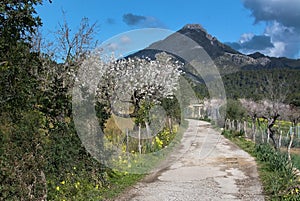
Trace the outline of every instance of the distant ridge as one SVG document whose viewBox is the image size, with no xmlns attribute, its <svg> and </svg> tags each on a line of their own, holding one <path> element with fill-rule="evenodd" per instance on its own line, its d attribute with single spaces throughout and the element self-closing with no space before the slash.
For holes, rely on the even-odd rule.
<svg viewBox="0 0 300 201">
<path fill-rule="evenodd" d="M 182 34 L 192 39 L 204 49 L 214 62 L 217 67 L 218 67 L 221 74 L 226 74 L 236 72 L 242 70 L 269 69 L 275 68 L 279 68 L 300 69 L 300 59 L 296 60 L 294 59 L 269 57 L 257 52 L 253 54 L 247 55 L 243 54 L 227 45 L 221 42 L 215 37 L 211 35 L 199 24 L 187 24 L 181 29 L 176 32 Z M 164 39 L 165 40 L 158 41 L 152 44 L 147 48 L 136 53 L 130 56 L 144 57 L 155 58 L 155 54 L 159 52 L 158 47 L 163 47 L 167 46 L 174 45 L 174 42 L 180 42 L 175 40 L 175 34 L 171 34 L 171 35 Z M 183 51 L 191 51 L 187 49 Z M 193 47 L 189 47 L 192 49 Z"/>
</svg>

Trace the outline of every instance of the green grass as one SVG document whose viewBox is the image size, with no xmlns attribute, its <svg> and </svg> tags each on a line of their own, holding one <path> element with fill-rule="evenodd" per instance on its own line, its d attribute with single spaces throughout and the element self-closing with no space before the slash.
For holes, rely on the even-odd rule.
<svg viewBox="0 0 300 201">
<path fill-rule="evenodd" d="M 247 140 L 243 137 L 243 133 L 241 132 L 242 133 L 227 131 L 227 130 L 222 133 L 227 139 L 228 139 L 233 142 L 242 149 L 249 153 L 251 156 L 255 156 L 255 143 L 249 140 Z"/>
<path fill-rule="evenodd" d="M 116 176 L 111 178 L 109 182 L 109 186 L 103 189 L 102 191 L 102 195 L 104 200 L 113 199 L 120 195 L 123 192 L 127 189 L 135 184 L 143 178 L 145 177 L 145 174 L 132 174 L 116 173 Z"/>
<path fill-rule="evenodd" d="M 300 155 L 296 154 L 291 154 L 291 157 L 295 167 L 299 170 L 300 170 Z"/>
</svg>

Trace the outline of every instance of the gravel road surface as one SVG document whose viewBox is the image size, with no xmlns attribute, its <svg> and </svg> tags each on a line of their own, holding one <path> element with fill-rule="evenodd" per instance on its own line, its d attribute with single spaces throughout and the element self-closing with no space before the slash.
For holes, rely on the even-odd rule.
<svg viewBox="0 0 300 201">
<path fill-rule="evenodd" d="M 189 120 L 189 126 L 183 136 L 180 146 L 168 159 L 168 166 L 160 170 L 149 175 L 143 180 L 131 188 L 115 200 L 122 201 L 202 201 L 206 201 L 210 200 L 217 201 L 222 200 L 227 201 L 231 201 L 241 200 L 245 201 L 264 200 L 261 184 L 259 180 L 255 161 L 251 156 L 223 137 L 216 130 L 212 129 L 210 124 L 206 122 L 194 120 Z"/>
</svg>

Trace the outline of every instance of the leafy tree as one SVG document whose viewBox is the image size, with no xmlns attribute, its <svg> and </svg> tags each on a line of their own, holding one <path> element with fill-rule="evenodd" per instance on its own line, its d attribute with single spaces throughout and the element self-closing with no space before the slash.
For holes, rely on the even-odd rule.
<svg viewBox="0 0 300 201">
<path fill-rule="evenodd" d="M 228 101 L 227 99 L 226 114 L 226 119 L 236 120 L 240 120 L 244 118 L 245 116 L 246 111 L 245 110 L 240 102 L 236 100 L 229 99 Z"/>
<path fill-rule="evenodd" d="M 0 2 L 0 34 L 1 32 L 0 39 L 0 54 L 2 59 L 5 59 L 1 62 L 5 62 L 11 55 L 11 51 L 14 51 L 14 47 L 20 42 L 27 42 L 31 40 L 30 35 L 34 33 L 37 27 L 42 26 L 41 20 L 36 14 L 35 6 L 41 4 L 43 0 L 21 0 L 17 1 L 13 0 L 4 0 Z"/>
<path fill-rule="evenodd" d="M 46 182 L 44 169 L 45 159 L 43 156 L 44 152 L 44 142 L 43 140 L 45 121 L 44 115 L 35 109 L 36 101 L 36 94 L 38 94 L 38 84 L 36 75 L 40 62 L 37 54 L 31 51 L 30 43 L 31 39 L 30 35 L 34 33 L 37 27 L 41 25 L 41 19 L 36 15 L 35 6 L 42 3 L 41 1 L 29 1 L 21 0 L 19 1 L 5 0 L 0 2 L 0 91 L 1 95 L 0 100 L 0 117 L 1 125 L 0 130 L 2 141 L 0 147 L 1 152 L 0 175 L 0 179 L 3 183 L 0 197 L 6 200 L 40 200 L 46 198 Z"/>
<path fill-rule="evenodd" d="M 1 105 L 1 111 L 11 111 L 12 116 L 17 117 L 19 113 L 17 110 L 27 108 L 32 104 L 34 96 L 37 93 L 35 89 L 37 85 L 37 82 L 35 74 L 37 71 L 40 64 L 39 59 L 37 54 L 31 52 L 30 42 L 32 38 L 30 37 L 41 24 L 40 18 L 36 15 L 35 6 L 41 4 L 42 0 L 36 0 L 32 1 L 26 0 L 15 1 L 11 0 L 5 0 L 0 2 L 0 59 L 0 93 L 2 94 L 0 99 Z"/>
</svg>

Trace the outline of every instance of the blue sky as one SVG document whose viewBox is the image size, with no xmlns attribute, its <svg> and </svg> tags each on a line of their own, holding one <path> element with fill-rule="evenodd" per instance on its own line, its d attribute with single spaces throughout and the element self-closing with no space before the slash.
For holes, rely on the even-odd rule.
<svg viewBox="0 0 300 201">
<path fill-rule="evenodd" d="M 297 10 L 300 14 L 300 0 L 183 0 L 159 0 L 112 0 L 108 1 L 100 0 L 54 0 L 51 4 L 45 1 L 43 5 L 37 8 L 38 13 L 42 19 L 43 23 L 43 34 L 50 37 L 50 33 L 58 28 L 58 22 L 62 23 L 63 19 L 62 11 L 66 12 L 66 18 L 71 27 L 74 31 L 79 26 L 80 20 L 84 17 L 88 17 L 92 23 L 97 21 L 99 28 L 99 33 L 96 38 L 101 42 L 124 32 L 144 28 L 161 28 L 173 31 L 177 31 L 186 24 L 191 23 L 196 23 L 200 24 L 212 35 L 216 37 L 222 42 L 227 42 L 232 46 L 246 54 L 258 51 L 271 56 L 285 56 L 294 58 L 299 57 L 300 35 L 300 25 L 295 20 L 298 16 Z M 281 11 L 277 9 L 284 9 L 287 11 Z"/>
</svg>

